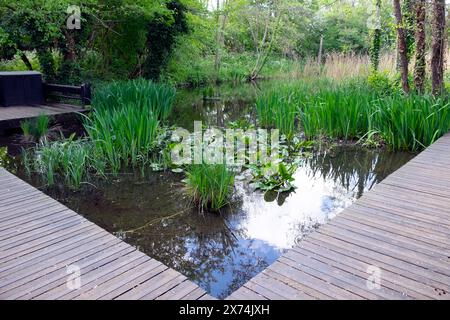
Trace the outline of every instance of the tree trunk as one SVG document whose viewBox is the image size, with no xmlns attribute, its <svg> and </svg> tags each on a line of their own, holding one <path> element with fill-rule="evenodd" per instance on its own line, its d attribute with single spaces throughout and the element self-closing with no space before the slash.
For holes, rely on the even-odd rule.
<svg viewBox="0 0 450 320">
<path fill-rule="evenodd" d="M 414 33 L 415 25 L 415 13 L 416 1 L 422 1 L 420 0 L 403 0 L 403 22 L 405 29 L 405 33 L 407 53 L 408 60 L 410 60 L 414 52 L 415 32 Z"/>
<path fill-rule="evenodd" d="M 375 12 L 372 28 L 373 30 L 371 36 L 372 37 L 371 41 L 371 45 L 369 51 L 371 61 L 372 71 L 377 73 L 379 66 L 380 59 L 381 41 L 381 0 L 376 0 L 375 5 L 376 5 Z"/>
<path fill-rule="evenodd" d="M 431 60 L 432 86 L 432 90 L 434 95 L 438 95 L 442 93 L 444 89 L 443 81 L 444 63 L 444 56 L 445 24 L 445 0 L 434 0 L 433 5 L 433 14 L 432 37 L 432 56 Z"/>
<path fill-rule="evenodd" d="M 321 65 L 322 61 L 323 42 L 323 34 L 321 34 L 320 39 L 318 55 L 318 59 L 317 60 L 318 65 Z"/>
<path fill-rule="evenodd" d="M 425 31 L 426 9 L 426 0 L 417 0 L 416 5 L 416 25 L 415 40 L 416 44 L 415 57 L 415 61 L 414 82 L 416 90 L 420 93 L 424 93 L 424 89 L 426 70 L 426 35 Z"/>
<path fill-rule="evenodd" d="M 401 73 L 402 85 L 403 91 L 408 94 L 410 90 L 408 79 L 408 66 L 407 47 L 405 30 L 403 24 L 402 14 L 399 0 L 393 0 L 395 19 L 396 17 L 397 31 L 397 49 L 399 61 L 400 73 Z"/>
<path fill-rule="evenodd" d="M 21 55 L 20 55 L 22 60 L 28 69 L 29 70 L 33 70 L 33 68 L 28 58 L 25 53 L 21 53 Z"/>
</svg>

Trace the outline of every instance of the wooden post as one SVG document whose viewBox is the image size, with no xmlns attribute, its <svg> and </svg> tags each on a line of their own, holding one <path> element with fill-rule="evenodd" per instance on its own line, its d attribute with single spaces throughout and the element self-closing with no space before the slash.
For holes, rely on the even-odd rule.
<svg viewBox="0 0 450 320">
<path fill-rule="evenodd" d="M 83 107 L 86 105 L 90 105 L 91 103 L 91 87 L 90 83 L 83 83 L 81 87 L 81 99 Z"/>
</svg>

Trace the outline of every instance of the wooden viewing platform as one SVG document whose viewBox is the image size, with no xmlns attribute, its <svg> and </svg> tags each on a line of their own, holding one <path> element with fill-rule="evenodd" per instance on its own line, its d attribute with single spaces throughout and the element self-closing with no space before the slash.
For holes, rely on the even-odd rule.
<svg viewBox="0 0 450 320">
<path fill-rule="evenodd" d="M 307 237 L 297 246 L 290 250 L 270 266 L 228 297 L 230 299 L 450 299 L 450 135 L 446 135 L 364 195 L 351 206 Z M 179 273 L 152 259 L 19 179 L 0 167 L 0 299 L 213 299 L 202 290 Z M 81 288 L 73 291 L 66 286 L 68 265 L 75 265 L 81 268 Z M 366 282 L 379 272 L 380 282 Z"/>
<path fill-rule="evenodd" d="M 25 120 L 37 117 L 42 114 L 49 116 L 61 117 L 70 114 L 79 113 L 83 113 L 88 111 L 81 106 L 59 103 L 49 103 L 49 104 L 33 106 L 18 106 L 0 107 L 0 130 L 2 130 L 20 127 L 20 123 Z"/>
<path fill-rule="evenodd" d="M 228 297 L 228 299 L 446 299 L 450 299 L 450 135 L 446 135 L 380 183 L 332 220 L 308 236 L 297 246 L 290 250 L 270 266 Z M 373 277 L 379 270 L 380 282 L 370 281 Z"/>
<path fill-rule="evenodd" d="M 151 258 L 49 197 L 0 167 L 0 299 L 177 299 L 213 299 L 205 291 L 176 271 Z M 81 287 L 77 290 L 70 286 L 77 282 L 69 281 L 68 266 L 81 268 Z"/>
</svg>

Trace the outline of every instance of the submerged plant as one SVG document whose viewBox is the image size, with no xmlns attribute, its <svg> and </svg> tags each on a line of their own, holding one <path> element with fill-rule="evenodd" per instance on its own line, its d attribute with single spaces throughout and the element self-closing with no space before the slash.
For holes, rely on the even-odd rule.
<svg viewBox="0 0 450 320">
<path fill-rule="evenodd" d="M 203 209 L 213 211 L 217 211 L 225 206 L 229 203 L 234 183 L 234 173 L 229 170 L 226 165 L 220 164 L 206 164 L 196 164 L 189 166 L 186 170 L 186 178 L 185 180 L 187 193 L 188 193 L 197 207 Z"/>
</svg>

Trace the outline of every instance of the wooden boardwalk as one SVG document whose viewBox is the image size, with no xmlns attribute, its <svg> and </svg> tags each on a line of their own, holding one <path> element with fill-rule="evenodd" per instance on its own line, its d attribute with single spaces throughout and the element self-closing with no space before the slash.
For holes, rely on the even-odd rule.
<svg viewBox="0 0 450 320">
<path fill-rule="evenodd" d="M 450 135 L 446 135 L 386 179 L 329 222 L 308 236 L 297 246 L 290 250 L 265 270 L 228 297 L 228 299 L 446 299 L 450 299 Z"/>
<path fill-rule="evenodd" d="M 186 299 L 213 299 L 205 291 L 176 271 L 149 257 L 119 239 L 16 177 L 0 167 L 0 299 Z M 71 281 L 70 277 L 75 275 L 67 272 L 79 268 L 81 275 L 80 289 L 73 288 L 77 281 Z"/>
<path fill-rule="evenodd" d="M 82 107 L 68 104 L 56 103 L 52 104 L 35 106 L 20 106 L 0 107 L 0 129 L 6 129 L 18 127 L 20 126 L 20 122 L 24 120 L 37 117 L 42 114 L 50 116 L 58 116 L 70 114 L 77 112 L 84 112 L 87 110 Z"/>
<path fill-rule="evenodd" d="M 322 226 L 266 269 L 228 297 L 234 299 L 450 299 L 450 135 L 446 135 L 382 182 L 327 224 Z M 0 167 L 0 299 L 213 299 L 202 290 L 179 273 L 152 259 L 19 179 Z M 71 290 L 67 285 L 67 266 L 75 266 L 81 269 L 81 288 Z"/>
</svg>

